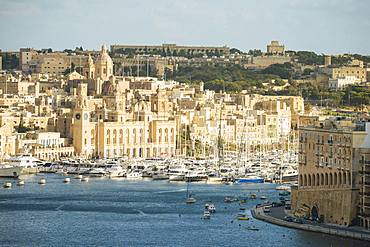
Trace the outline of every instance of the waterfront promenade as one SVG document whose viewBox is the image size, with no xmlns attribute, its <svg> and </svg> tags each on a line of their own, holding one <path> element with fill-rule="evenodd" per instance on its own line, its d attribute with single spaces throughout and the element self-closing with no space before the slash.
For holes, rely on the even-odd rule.
<svg viewBox="0 0 370 247">
<path fill-rule="evenodd" d="M 251 211 L 253 217 L 260 220 L 274 224 L 286 227 L 298 229 L 306 231 L 321 233 L 347 238 L 351 238 L 355 239 L 360 240 L 370 241 L 370 232 L 354 227 L 342 227 L 320 223 L 308 221 L 301 223 L 292 222 L 284 220 L 284 216 L 293 216 L 286 210 L 284 210 L 284 207 L 277 207 L 271 208 L 270 214 L 263 211 L 263 207 L 259 207 L 255 206 Z"/>
</svg>

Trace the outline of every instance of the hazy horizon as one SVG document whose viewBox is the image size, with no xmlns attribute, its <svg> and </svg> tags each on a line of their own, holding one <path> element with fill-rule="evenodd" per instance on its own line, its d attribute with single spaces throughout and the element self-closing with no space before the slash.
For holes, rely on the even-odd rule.
<svg viewBox="0 0 370 247">
<path fill-rule="evenodd" d="M 277 40 L 284 44 L 287 50 L 305 50 L 328 54 L 357 53 L 369 55 L 370 33 L 370 19 L 367 15 L 367 11 L 370 7 L 370 1 L 362 0 L 344 0 L 339 2 L 334 0 L 283 0 L 279 1 L 269 0 L 237 0 L 233 1 L 201 0 L 175 1 L 163 0 L 153 1 L 143 0 L 139 2 L 127 0 L 122 1 L 116 0 L 67 0 L 61 1 L 33 0 L 0 0 L 0 27 L 2 31 L 2 39 L 0 39 L 0 49 L 4 51 L 11 50 L 18 50 L 22 47 L 43 48 L 50 48 L 54 50 L 73 49 L 78 46 L 90 50 L 98 50 L 103 42 L 109 46 L 113 44 L 137 44 L 144 45 L 168 43 L 173 43 L 181 45 L 198 45 L 221 46 L 225 45 L 245 51 L 252 49 L 266 50 L 266 45 L 272 40 Z"/>
</svg>

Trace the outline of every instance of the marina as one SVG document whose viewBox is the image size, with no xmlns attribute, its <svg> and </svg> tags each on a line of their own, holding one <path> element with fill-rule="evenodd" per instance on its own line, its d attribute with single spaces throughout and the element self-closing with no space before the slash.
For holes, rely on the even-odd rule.
<svg viewBox="0 0 370 247">
<path fill-rule="evenodd" d="M 258 183 L 269 182 L 284 183 L 295 183 L 298 178 L 298 172 L 297 153 L 291 150 L 283 152 L 283 151 L 260 152 L 244 160 L 237 159 L 236 154 L 230 154 L 224 157 L 205 159 L 198 159 L 182 157 L 174 158 L 132 159 L 128 159 L 124 157 L 112 159 L 86 159 L 79 157 L 64 158 L 59 161 L 52 162 L 39 160 L 29 155 L 24 155 L 8 159 L 1 163 L 0 168 L 0 177 L 12 177 L 17 178 L 23 175 L 38 173 L 54 173 L 72 175 L 75 177 L 85 176 L 94 177 L 125 177 L 130 179 L 151 178 L 157 180 L 199 182 L 206 181 L 212 183 Z"/>
<path fill-rule="evenodd" d="M 91 177 L 87 184 L 78 179 L 71 179 L 68 184 L 63 183 L 65 175 L 59 174 L 37 174 L 24 177 L 25 185 L 0 190 L 0 216 L 3 222 L 0 226 L 3 236 L 0 241 L 0 245 L 22 246 L 27 245 L 53 245 L 62 242 L 66 245 L 115 245 L 138 246 L 146 245 L 185 246 L 193 246 L 195 239 L 198 246 L 351 246 L 368 246 L 366 242 L 297 230 L 274 225 L 252 218 L 250 210 L 256 205 L 265 202 L 260 199 L 262 195 L 271 201 L 278 201 L 280 196 L 275 184 L 268 183 L 256 184 L 247 183 L 230 185 L 220 184 L 208 184 L 204 182 L 190 183 L 190 189 L 186 189 L 189 183 L 181 182 L 170 182 L 166 180 L 154 180 L 147 178 L 137 179 L 98 177 Z M 190 204 L 185 204 L 187 190 L 191 191 L 197 202 Z M 205 207 L 208 203 L 208 213 L 213 203 L 215 213 L 205 214 Z M 45 185 L 38 184 L 41 179 L 45 179 Z M 231 203 L 224 202 L 225 197 L 229 197 Z M 250 195 L 256 195 L 256 199 L 251 199 Z M 2 183 L 10 180 L 1 178 Z M 210 218 L 206 220 L 201 219 L 205 216 Z"/>
</svg>

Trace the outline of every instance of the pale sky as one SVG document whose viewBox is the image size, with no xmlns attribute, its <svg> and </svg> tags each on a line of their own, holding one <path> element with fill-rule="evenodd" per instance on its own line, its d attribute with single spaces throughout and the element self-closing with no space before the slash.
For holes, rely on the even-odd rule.
<svg viewBox="0 0 370 247">
<path fill-rule="evenodd" d="M 247 51 L 251 49 L 265 49 L 270 40 L 279 40 L 290 50 L 310 50 L 319 53 L 333 54 L 350 52 L 370 55 L 370 1 L 366 0 L 141 0 L 137 1 L 129 0 L 0 0 L 0 50 L 17 50 L 21 47 L 48 48 L 59 50 L 81 46 L 85 48 L 98 50 L 102 43 L 109 44 L 153 44 L 172 43 L 190 45 L 225 45 Z"/>
</svg>

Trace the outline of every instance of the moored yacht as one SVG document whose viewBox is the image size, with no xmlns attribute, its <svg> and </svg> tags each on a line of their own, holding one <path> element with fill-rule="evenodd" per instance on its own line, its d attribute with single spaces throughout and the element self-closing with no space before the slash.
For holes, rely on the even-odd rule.
<svg viewBox="0 0 370 247">
<path fill-rule="evenodd" d="M 17 166 L 6 165 L 2 165 L 1 167 L 0 165 L 0 177 L 17 178 L 21 175 L 22 175 L 22 171 L 24 168 Z"/>
<path fill-rule="evenodd" d="M 172 181 L 183 181 L 185 180 L 185 176 L 187 172 L 187 169 L 183 166 L 173 166 L 175 167 L 171 167 L 168 172 L 169 180 Z"/>
<path fill-rule="evenodd" d="M 130 171 L 132 172 L 127 173 L 127 179 L 137 179 L 142 178 L 143 175 L 141 171 L 140 173 L 140 170 L 133 170 L 135 171 Z"/>
<path fill-rule="evenodd" d="M 7 165 L 14 167 L 21 167 L 21 174 L 19 175 L 34 174 L 38 172 L 38 170 L 37 166 L 43 164 L 43 162 L 42 162 L 36 158 L 32 157 L 32 155 L 28 154 L 22 154 L 22 155 L 11 157 L 5 161 Z"/>
<path fill-rule="evenodd" d="M 111 177 L 123 177 L 126 173 L 126 171 L 121 167 L 123 166 L 119 165 L 116 161 L 107 161 L 106 164 L 106 171 L 108 176 Z"/>
</svg>

